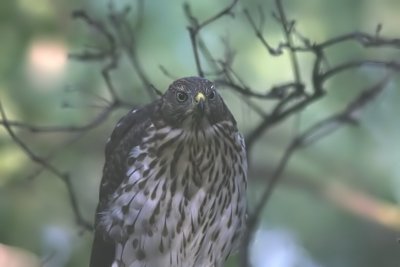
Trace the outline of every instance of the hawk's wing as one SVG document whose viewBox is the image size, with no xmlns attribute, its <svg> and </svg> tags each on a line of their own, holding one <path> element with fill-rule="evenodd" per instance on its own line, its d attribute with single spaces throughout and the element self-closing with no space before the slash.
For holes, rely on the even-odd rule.
<svg viewBox="0 0 400 267">
<path fill-rule="evenodd" d="M 91 267 L 110 267 L 114 259 L 115 249 L 114 243 L 106 238 L 102 230 L 97 227 L 99 215 L 106 207 L 110 195 L 115 192 L 126 176 L 126 160 L 131 148 L 140 144 L 145 133 L 145 129 L 151 122 L 157 103 L 157 101 L 140 109 L 132 110 L 119 121 L 113 131 L 105 149 L 105 161 L 101 183 L 100 187 L 99 202 L 96 212 L 95 221 L 95 235 L 93 243 L 90 264 Z"/>
</svg>

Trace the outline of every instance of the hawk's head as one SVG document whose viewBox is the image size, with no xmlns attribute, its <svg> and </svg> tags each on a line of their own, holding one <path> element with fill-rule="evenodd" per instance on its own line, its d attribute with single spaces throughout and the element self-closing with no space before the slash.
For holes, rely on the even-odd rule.
<svg viewBox="0 0 400 267">
<path fill-rule="evenodd" d="M 169 123 L 175 127 L 206 127 L 222 121 L 231 121 L 234 125 L 236 123 L 232 115 L 225 104 L 222 98 L 217 92 L 213 83 L 206 79 L 198 77 L 186 77 L 177 80 L 172 83 L 162 98 L 161 112 L 164 119 Z"/>
</svg>

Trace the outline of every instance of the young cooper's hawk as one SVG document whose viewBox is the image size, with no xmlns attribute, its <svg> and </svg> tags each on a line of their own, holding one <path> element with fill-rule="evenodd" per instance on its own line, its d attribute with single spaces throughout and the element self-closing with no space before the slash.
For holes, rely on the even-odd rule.
<svg viewBox="0 0 400 267">
<path fill-rule="evenodd" d="M 100 190 L 100 199 L 96 214 L 96 228 L 91 257 L 90 267 L 114 266 L 125 267 L 222 267 L 227 257 L 238 248 L 241 235 L 245 227 L 246 203 L 245 199 L 247 164 L 244 141 L 237 129 L 235 120 L 211 82 L 200 77 L 188 77 L 175 81 L 160 99 L 138 110 L 133 110 L 120 120 L 116 126 L 106 147 L 105 162 Z"/>
</svg>

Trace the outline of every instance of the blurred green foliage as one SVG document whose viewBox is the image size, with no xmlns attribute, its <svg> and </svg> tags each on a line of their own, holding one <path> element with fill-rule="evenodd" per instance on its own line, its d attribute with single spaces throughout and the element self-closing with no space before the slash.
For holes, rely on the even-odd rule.
<svg viewBox="0 0 400 267">
<path fill-rule="evenodd" d="M 400 198 L 400 120 L 400 102 L 399 81 L 398 76 L 362 115 L 360 127 L 345 128 L 295 155 L 286 171 L 283 183 L 279 185 L 265 211 L 261 229 L 285 229 L 296 239 L 298 244 L 318 266 L 341 267 L 345 266 L 358 267 L 397 266 L 400 262 L 400 246 L 397 242 L 400 226 L 386 223 L 386 212 L 379 213 L 377 218 L 360 214 L 347 206 L 329 198 L 329 189 L 337 183 L 362 192 L 370 199 L 397 209 Z M 83 125 L 96 115 L 105 104 L 99 97 L 110 98 L 100 72 L 104 62 L 86 63 L 67 60 L 67 53 L 83 51 L 85 47 L 102 46 L 102 41 L 97 34 L 82 23 L 70 19 L 73 9 L 83 9 L 98 19 L 106 20 L 109 1 L 22 0 L 0 2 L 0 98 L 9 118 L 37 125 Z M 46 241 L 47 231 L 56 225 L 68 239 L 63 248 L 72 252 L 66 256 L 66 266 L 87 266 L 90 253 L 91 233 L 81 234 L 74 221 L 64 184 L 46 171 L 30 180 L 26 178 L 39 168 L 12 141 L 4 129 L 0 127 L 0 242 L 24 248 L 42 256 L 49 253 L 47 246 L 58 239 Z M 234 68 L 254 88 L 264 90 L 277 83 L 290 80 L 292 74 L 287 56 L 272 57 L 255 37 L 241 10 L 247 7 L 256 17 L 260 6 L 266 15 L 265 35 L 274 46 L 282 40 L 282 31 L 270 15 L 274 8 L 273 1 L 239 1 L 234 18 L 226 17 L 206 28 L 202 35 L 214 56 L 223 55 L 224 48 L 221 38 L 225 38 L 236 52 Z M 145 1 L 142 26 L 136 34 L 140 60 L 155 86 L 163 91 L 172 80 L 159 70 L 160 64 L 176 77 L 196 75 L 196 71 L 181 1 Z M 313 41 L 319 42 L 331 37 L 356 30 L 374 32 L 377 24 L 383 23 L 382 35 L 400 38 L 400 2 L 395 0 L 371 1 L 319 1 L 315 0 L 301 1 L 288 0 L 284 2 L 289 17 L 296 20 L 298 30 Z M 82 212 L 89 221 L 93 218 L 102 168 L 104 143 L 117 120 L 126 110 L 119 109 L 103 124 L 86 133 L 76 142 L 63 148 L 51 161 L 62 170 L 70 173 Z M 361 90 L 377 81 L 383 72 L 366 68 L 338 76 L 330 82 L 328 96 L 302 113 L 300 123 L 301 130 L 343 107 Z M 270 170 L 276 165 L 295 129 L 295 121 L 288 121 L 265 134 L 252 152 L 251 168 L 266 165 Z M 112 73 L 112 77 L 121 98 L 135 104 L 143 104 L 149 101 L 126 56 L 122 55 L 118 70 Z M 329 51 L 330 63 L 334 65 L 344 60 L 360 58 L 400 59 L 399 50 L 362 49 L 357 45 L 347 43 Z M 70 137 L 72 133 L 33 133 L 18 129 L 17 134 L 35 151 L 45 156 Z M 223 95 L 236 117 L 243 132 L 248 132 L 260 119 L 234 94 L 224 91 Z M 220 10 L 228 1 L 194 1 L 189 2 L 194 13 L 201 21 Z M 268 176 L 266 172 L 250 177 L 250 203 L 254 203 Z M 311 58 L 300 56 L 301 72 L 307 77 L 311 69 Z M 138 6 L 136 1 L 118 1 L 117 5 L 132 4 L 132 24 L 136 21 Z M 291 183 L 300 178 L 319 187 Z M 236 266 L 232 259 L 229 266 Z M 370 207 L 369 202 L 360 204 Z"/>
</svg>

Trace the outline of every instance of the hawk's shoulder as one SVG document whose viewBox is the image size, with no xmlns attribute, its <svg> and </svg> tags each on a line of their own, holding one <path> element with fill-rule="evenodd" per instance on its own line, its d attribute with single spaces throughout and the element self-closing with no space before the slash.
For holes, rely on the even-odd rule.
<svg viewBox="0 0 400 267">
<path fill-rule="evenodd" d="M 143 136 L 146 134 L 146 129 L 153 121 L 158 109 L 158 100 L 141 108 L 133 109 L 120 119 L 116 125 L 106 145 L 105 152 L 105 161 L 100 189 L 100 201 L 99 206 L 101 206 L 101 202 L 107 201 L 109 195 L 115 191 L 122 182 L 125 177 L 126 169 L 126 162 L 130 149 L 141 144 Z"/>
<path fill-rule="evenodd" d="M 151 104 L 144 106 L 140 108 L 135 108 L 131 110 L 124 116 L 119 120 L 114 128 L 108 141 L 105 148 L 105 154 L 106 158 L 112 155 L 115 150 L 121 143 L 127 135 L 129 133 L 134 133 L 134 135 L 142 135 L 145 127 L 149 123 L 150 123 L 157 107 L 157 103 L 151 103 Z M 140 142 L 139 139 L 135 141 Z"/>
<path fill-rule="evenodd" d="M 105 161 L 100 188 L 99 201 L 95 218 L 95 239 L 93 244 L 90 267 L 110 267 L 114 259 L 115 248 L 115 244 L 106 238 L 102 229 L 97 228 L 101 214 L 107 207 L 107 203 L 109 198 L 118 188 L 126 176 L 126 160 L 131 148 L 141 144 L 143 137 L 146 133 L 146 129 L 153 121 L 158 109 L 159 102 L 157 101 L 138 109 L 132 109 L 123 117 L 117 123 L 106 145 L 105 152 Z"/>
</svg>

